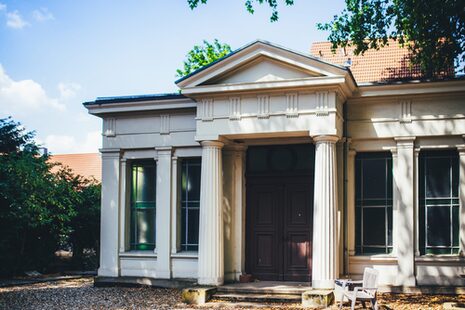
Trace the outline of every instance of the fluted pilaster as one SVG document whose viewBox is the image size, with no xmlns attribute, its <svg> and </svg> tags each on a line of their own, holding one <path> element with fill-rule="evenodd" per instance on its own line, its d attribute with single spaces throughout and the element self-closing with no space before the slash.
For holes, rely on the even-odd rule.
<svg viewBox="0 0 465 310">
<path fill-rule="evenodd" d="M 200 205 L 199 242 L 198 277 L 198 283 L 204 285 L 219 285 L 223 284 L 224 278 L 224 251 L 223 228 L 222 197 L 222 160 L 221 151 L 223 143 L 216 141 L 202 141 L 202 159 Z"/>
<path fill-rule="evenodd" d="M 322 289 L 334 287 L 334 281 L 338 274 L 337 260 L 338 256 L 337 251 L 337 185 L 336 152 L 335 147 L 338 137 L 332 136 L 320 136 L 313 138 L 316 144 L 314 194 L 313 251 L 312 280 L 312 287 Z"/>
</svg>

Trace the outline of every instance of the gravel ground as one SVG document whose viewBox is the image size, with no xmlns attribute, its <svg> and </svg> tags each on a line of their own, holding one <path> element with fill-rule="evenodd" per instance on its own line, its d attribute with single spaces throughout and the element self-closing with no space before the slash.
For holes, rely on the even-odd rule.
<svg viewBox="0 0 465 310">
<path fill-rule="evenodd" d="M 172 309 L 215 308 L 219 309 L 226 308 L 244 309 L 251 308 L 252 304 L 233 304 L 221 302 L 210 303 L 205 306 L 193 307 L 182 303 L 180 296 L 180 290 L 174 289 L 162 289 L 146 287 L 130 288 L 115 287 L 109 288 L 94 288 L 92 278 L 78 279 L 18 286 L 5 288 L 0 288 L 0 309 L 48 309 Z M 417 310 L 424 309 L 441 309 L 444 302 L 454 301 L 459 302 L 465 302 L 465 295 L 458 296 L 418 295 L 399 295 L 383 294 L 379 297 L 383 309 L 413 309 Z M 300 304 L 263 304 L 258 307 L 265 309 L 278 308 L 301 309 Z"/>
</svg>

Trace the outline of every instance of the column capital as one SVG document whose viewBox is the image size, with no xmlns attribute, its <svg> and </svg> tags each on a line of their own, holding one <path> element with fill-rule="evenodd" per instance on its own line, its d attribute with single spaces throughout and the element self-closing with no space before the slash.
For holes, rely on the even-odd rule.
<svg viewBox="0 0 465 310">
<path fill-rule="evenodd" d="M 412 136 L 407 136 L 409 137 L 395 137 L 394 139 L 397 145 L 397 148 L 413 148 L 416 137 Z"/>
<path fill-rule="evenodd" d="M 220 141 L 208 140 L 204 140 L 206 141 L 201 141 L 200 143 L 202 146 L 203 147 L 223 148 L 224 144 L 224 143 Z"/>
<path fill-rule="evenodd" d="M 341 139 L 337 136 L 331 135 L 318 135 L 320 136 L 316 136 L 312 137 L 314 142 L 317 144 L 319 143 L 326 142 L 331 143 L 335 143 L 339 141 Z"/>
<path fill-rule="evenodd" d="M 166 155 L 164 156 L 168 155 L 171 156 L 172 152 L 172 147 L 170 146 L 166 146 L 164 147 L 156 147 L 155 149 L 157 152 L 157 156 L 161 156 Z"/>
<path fill-rule="evenodd" d="M 121 149 L 119 148 L 102 148 L 98 150 L 101 154 L 102 158 L 120 158 L 121 156 Z"/>
<path fill-rule="evenodd" d="M 357 152 L 355 149 L 349 149 L 348 152 L 348 156 L 351 157 L 355 157 Z"/>
</svg>

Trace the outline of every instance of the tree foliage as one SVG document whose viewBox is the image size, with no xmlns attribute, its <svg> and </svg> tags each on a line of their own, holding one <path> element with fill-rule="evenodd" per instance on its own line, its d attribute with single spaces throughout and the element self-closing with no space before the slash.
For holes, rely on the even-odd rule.
<svg viewBox="0 0 465 310">
<path fill-rule="evenodd" d="M 270 21 L 273 22 L 277 21 L 279 19 L 278 8 L 278 0 L 245 0 L 244 4 L 247 11 L 252 15 L 255 11 L 254 7 L 254 3 L 262 4 L 266 4 L 267 5 L 272 9 L 272 13 L 270 17 Z M 189 7 L 192 9 L 197 8 L 200 3 L 202 4 L 206 4 L 208 0 L 187 0 Z M 284 0 L 285 5 L 290 6 L 294 4 L 294 0 Z"/>
<path fill-rule="evenodd" d="M 47 155 L 40 155 L 38 147 L 33 140 L 34 132 L 26 132 L 21 125 L 10 118 L 0 119 L 0 254 L 0 275 L 14 274 L 24 270 L 33 269 L 43 271 L 53 260 L 55 251 L 61 247 L 86 239 L 81 237 L 91 232 L 95 238 L 95 222 L 98 218 L 100 191 L 99 185 L 94 182 L 75 175 L 68 169 L 61 166 L 55 174 L 51 168 L 58 164 L 51 163 Z M 74 222 L 79 219 L 86 228 L 84 229 Z M 88 212 L 91 216 L 85 217 Z"/>
<path fill-rule="evenodd" d="M 213 43 L 209 43 L 208 41 L 204 40 L 202 45 L 196 45 L 189 51 L 183 64 L 183 69 L 177 69 L 177 76 L 182 77 L 187 75 L 193 72 L 198 69 L 203 67 L 230 53 L 232 48 L 227 44 L 221 44 L 216 38 Z"/>
<path fill-rule="evenodd" d="M 397 41 L 402 46 L 406 45 L 412 52 L 412 63 L 420 66 L 424 77 L 431 78 L 450 75 L 454 66 L 459 70 L 463 70 L 463 62 L 465 58 L 465 0 L 346 0 L 346 8 L 329 23 L 318 24 L 318 29 L 331 31 L 328 39 L 332 42 L 333 49 L 339 46 L 355 46 L 354 54 L 362 54 L 369 49 L 378 49 L 388 44 L 390 39 Z"/>
</svg>

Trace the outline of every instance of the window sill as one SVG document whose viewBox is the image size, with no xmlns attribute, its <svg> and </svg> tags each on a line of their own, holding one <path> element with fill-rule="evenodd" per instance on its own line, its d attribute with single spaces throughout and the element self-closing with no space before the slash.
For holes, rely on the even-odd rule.
<svg viewBox="0 0 465 310">
<path fill-rule="evenodd" d="M 397 257 L 390 254 L 376 254 L 374 255 L 359 255 L 351 256 L 349 257 L 349 261 L 353 263 L 369 263 L 367 262 L 378 263 L 397 264 L 398 259 Z"/>
<path fill-rule="evenodd" d="M 172 253 L 171 256 L 173 258 L 198 258 L 198 252 L 188 251 L 184 251 L 186 252 L 182 252 Z"/>
<path fill-rule="evenodd" d="M 146 258 L 144 257 L 151 258 L 156 258 L 157 256 L 157 254 L 152 251 L 131 251 L 127 252 L 120 252 L 119 255 L 120 257 L 137 258 Z"/>
<path fill-rule="evenodd" d="M 415 257 L 415 261 L 418 262 L 446 262 L 465 262 L 465 257 L 461 256 L 457 254 L 440 254 L 436 255 L 428 254 L 430 255 L 419 256 Z"/>
</svg>

